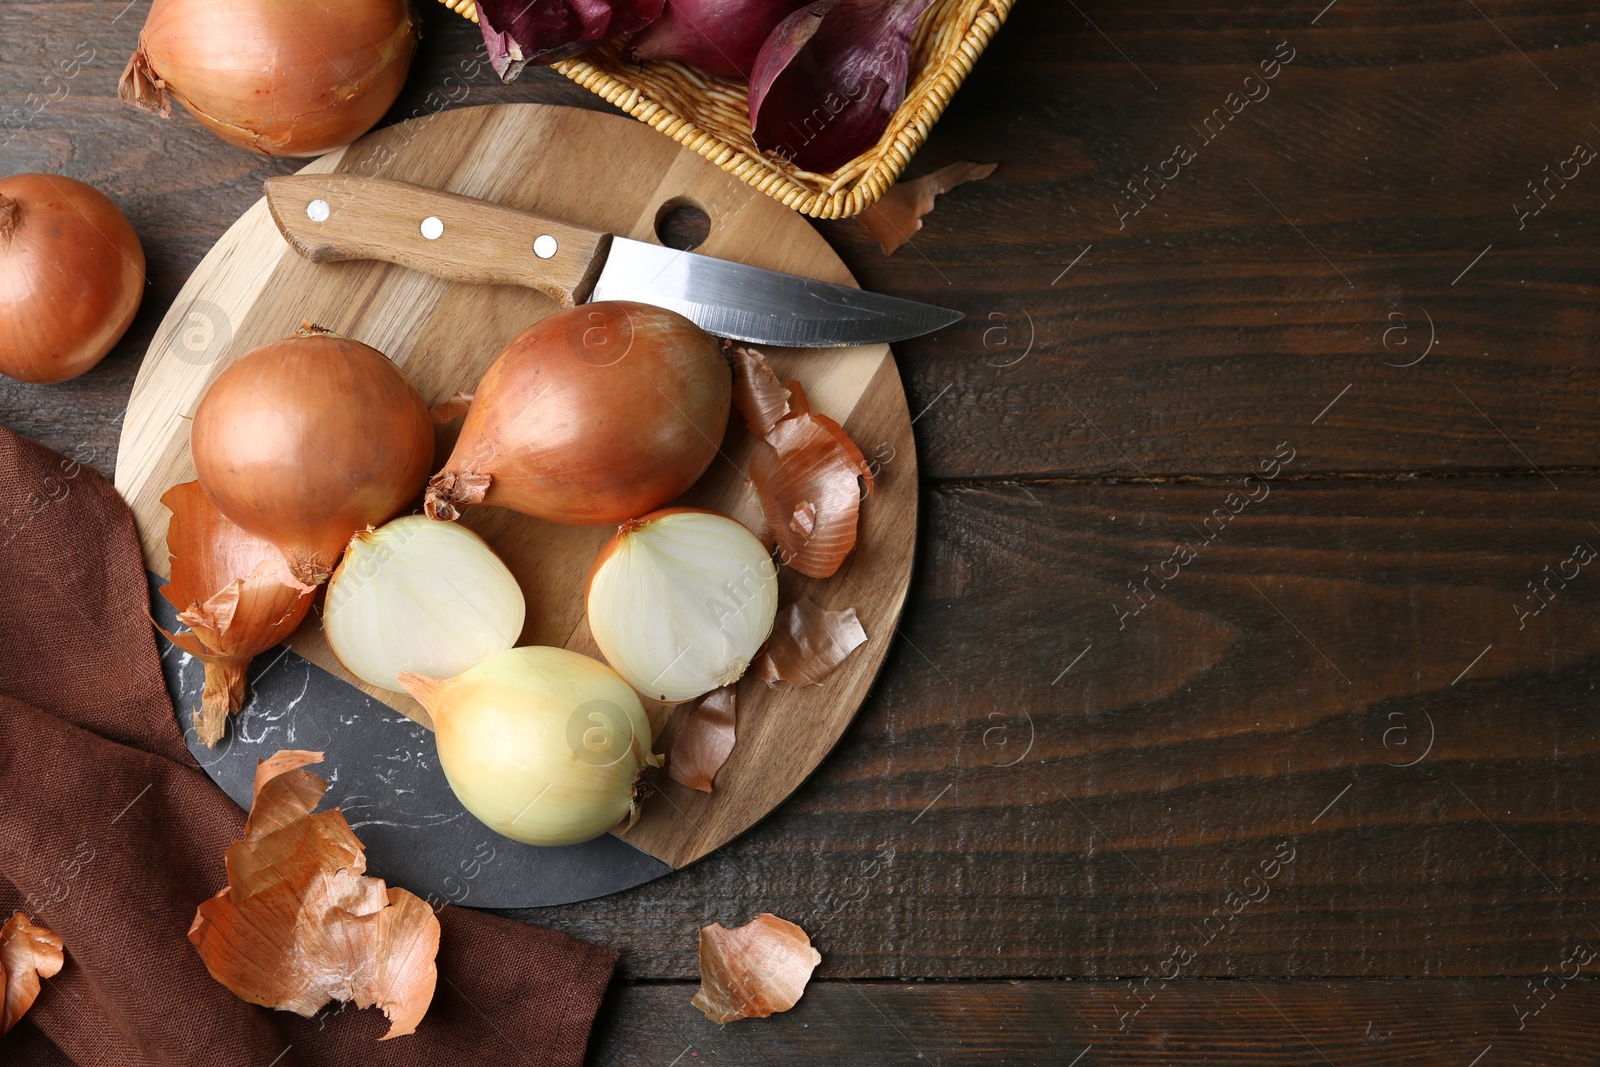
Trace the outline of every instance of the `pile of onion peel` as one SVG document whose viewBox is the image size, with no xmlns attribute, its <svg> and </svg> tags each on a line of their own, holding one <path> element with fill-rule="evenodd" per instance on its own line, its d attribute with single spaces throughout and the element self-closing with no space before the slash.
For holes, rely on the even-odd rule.
<svg viewBox="0 0 1600 1067">
<path fill-rule="evenodd" d="M 746 925 L 730 930 L 716 923 L 701 929 L 699 948 L 702 987 L 690 1002 L 712 1021 L 722 1025 L 743 1018 L 762 1018 L 790 1009 L 798 1002 L 821 956 L 800 926 L 764 912 Z"/>
<path fill-rule="evenodd" d="M 64 964 L 63 940 L 48 928 L 32 924 L 23 913 L 17 912 L 0 930 L 0 982 L 3 986 L 4 999 L 0 1009 L 0 1036 L 9 1031 L 33 1005 L 41 990 L 41 978 L 49 978 L 59 973 Z"/>
<path fill-rule="evenodd" d="M 835 574 L 856 543 L 860 500 L 874 489 L 874 477 L 862 451 L 835 420 L 812 412 L 798 381 L 789 381 L 774 389 L 777 379 L 764 354 L 739 347 L 733 352 L 736 371 L 735 401 L 757 439 L 748 470 L 782 563 L 809 577 L 825 578 Z"/>
<path fill-rule="evenodd" d="M 981 164 L 957 161 L 917 179 L 896 183 L 877 203 L 855 217 L 878 243 L 884 255 L 891 255 L 922 228 L 922 218 L 933 209 L 935 198 L 966 182 L 984 179 L 995 171 L 997 164 Z"/>
<path fill-rule="evenodd" d="M 199 907 L 188 934 L 213 978 L 248 1002 L 310 1017 L 331 1000 L 353 1001 L 360 1007 L 380 1006 L 392 1023 L 383 1040 L 413 1033 L 433 1000 L 440 926 L 429 904 L 412 894 L 365 875 L 364 849 L 337 808 L 312 815 L 328 784 L 302 767 L 322 760 L 321 752 L 281 751 L 258 765 L 252 806 L 243 839 L 227 848 L 226 862 L 229 884 Z"/>
<path fill-rule="evenodd" d="M 228 716 L 244 707 L 247 667 L 252 657 L 283 642 L 297 627 L 310 609 L 316 587 L 299 582 L 289 572 L 287 561 L 273 543 L 244 531 L 219 512 L 195 480 L 172 487 L 161 499 L 171 512 L 167 536 L 171 580 L 160 590 L 189 632 L 174 634 L 161 630 L 170 642 L 204 663 L 205 675 L 201 707 L 193 714 L 198 737 L 210 749 L 224 734 Z"/>
<path fill-rule="evenodd" d="M 728 759 L 736 740 L 737 697 L 735 686 L 729 685 L 713 691 L 704 697 L 680 727 L 667 759 L 667 776 L 689 788 L 711 794 L 714 777 Z"/>
<path fill-rule="evenodd" d="M 854 608 L 838 611 L 825 610 L 805 597 L 779 611 L 772 634 L 765 649 L 752 666 L 754 673 L 771 687 L 783 680 L 797 686 L 817 685 L 867 639 Z"/>
</svg>

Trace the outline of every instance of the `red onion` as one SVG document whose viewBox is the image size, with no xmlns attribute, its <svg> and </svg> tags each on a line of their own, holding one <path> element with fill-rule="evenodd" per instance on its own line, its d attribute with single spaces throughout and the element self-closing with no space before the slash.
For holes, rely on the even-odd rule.
<svg viewBox="0 0 1600 1067">
<path fill-rule="evenodd" d="M 748 80 L 761 47 L 776 26 L 808 0 L 668 0 L 661 16 L 632 40 L 629 57 L 642 60 L 674 60 L 689 63 L 711 73 Z"/>
<path fill-rule="evenodd" d="M 528 64 L 547 65 L 575 55 L 593 44 L 642 29 L 661 15 L 663 0 L 477 0 L 476 10 L 491 63 L 504 82 L 514 81 Z"/>
<path fill-rule="evenodd" d="M 750 83 L 749 104 L 754 140 L 762 150 L 785 158 L 801 169 L 816 173 L 829 173 L 874 146 L 904 98 L 910 62 L 911 41 L 918 19 L 932 0 L 818 0 L 791 14 L 773 31 L 759 53 Z"/>
</svg>

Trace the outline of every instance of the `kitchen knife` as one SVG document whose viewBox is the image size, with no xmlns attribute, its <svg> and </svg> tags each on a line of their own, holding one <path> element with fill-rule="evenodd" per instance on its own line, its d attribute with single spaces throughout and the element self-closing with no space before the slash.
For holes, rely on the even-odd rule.
<svg viewBox="0 0 1600 1067">
<path fill-rule="evenodd" d="M 382 260 L 459 282 L 530 286 L 566 306 L 602 300 L 634 300 L 679 312 L 713 335 L 751 343 L 793 347 L 859 345 L 895 341 L 931 332 L 964 318 L 960 312 L 575 227 L 488 202 L 400 182 L 343 174 L 306 174 L 269 178 L 265 195 L 274 220 L 292 248 L 311 261 Z"/>
</svg>

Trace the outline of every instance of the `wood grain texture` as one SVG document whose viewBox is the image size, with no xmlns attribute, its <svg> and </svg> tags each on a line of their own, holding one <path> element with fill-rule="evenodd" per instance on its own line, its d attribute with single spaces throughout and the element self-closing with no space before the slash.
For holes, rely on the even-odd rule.
<svg viewBox="0 0 1600 1067">
<path fill-rule="evenodd" d="M 274 222 L 297 253 L 319 264 L 351 260 L 379 260 L 472 285 L 518 285 L 534 288 L 565 308 L 586 300 L 605 261 L 610 236 L 470 198 L 361 174 L 311 175 L 271 177 L 265 184 L 265 197 Z M 319 200 L 328 214 L 318 221 L 310 218 L 310 206 Z M 541 238 L 552 242 L 550 254 L 541 258 L 534 249 Z M 438 222 L 440 232 L 430 237 L 421 228 L 427 218 Z"/>
<path fill-rule="evenodd" d="M 858 982 L 814 982 L 789 1013 L 717 1027 L 689 1005 L 695 984 L 621 985 L 606 1002 L 592 1041 L 589 1062 L 596 1067 L 662 1065 L 681 1055 L 680 1065 L 823 1063 L 874 1066 L 911 1064 L 969 1067 L 1171 1067 L 1176 1064 L 1248 1064 L 1263 1067 L 1304 1067 L 1308 1064 L 1377 1067 L 1406 1063 L 1471 1067 L 1534 1063 L 1544 1067 L 1586 1067 L 1594 1062 L 1593 1018 L 1600 1009 L 1600 987 L 1586 979 L 1546 994 L 1548 1005 L 1519 1031 L 1517 1012 L 1534 998 L 1521 981 L 1296 982 L 1261 980 L 1176 982 L 1158 993 L 1144 993 L 1146 1009 L 1130 1019 L 1137 998 L 1124 982 L 969 982 L 941 985 Z"/>
<path fill-rule="evenodd" d="M 568 222 L 559 231 L 573 258 L 568 284 L 587 272 L 601 233 L 650 240 L 663 205 L 692 202 L 706 207 L 713 223 L 704 252 L 829 281 L 848 282 L 848 274 L 817 234 L 796 215 L 751 191 L 700 158 L 631 121 L 574 109 L 505 105 L 455 110 L 382 130 L 283 182 L 277 217 L 300 214 L 311 193 L 327 195 L 331 213 L 323 239 L 350 249 L 351 232 L 379 231 L 358 255 L 385 249 L 431 270 L 459 244 L 450 231 L 490 227 L 452 281 L 379 262 L 308 261 L 293 253 L 260 203 L 252 207 L 185 284 L 147 354 L 129 402 L 116 482 L 133 509 L 150 569 L 165 573 L 166 487 L 193 478 L 188 424 L 207 387 L 232 361 L 305 320 L 376 347 L 402 367 L 430 404 L 472 388 L 505 343 L 557 306 L 550 297 L 519 286 L 482 284 L 473 266 L 527 244 L 513 236 L 526 222 L 507 208 Z M 763 817 L 809 774 L 847 727 L 885 656 L 906 593 L 915 538 L 917 485 L 909 410 L 887 345 L 814 351 L 772 350 L 781 374 L 800 379 L 814 405 L 901 459 L 864 509 L 861 549 L 828 581 L 785 580 L 785 601 L 804 595 L 832 610 L 855 606 L 870 638 L 822 687 L 770 689 L 753 678 L 740 685 L 741 743 L 719 790 L 708 796 L 663 781 L 658 798 L 622 837 L 674 868 L 692 863 Z M 583 618 L 583 589 L 596 551 L 612 529 L 561 527 L 495 508 L 479 508 L 466 519 L 510 565 L 533 605 L 518 644 L 566 646 L 598 655 Z M 760 526 L 760 510 L 745 476 L 755 439 L 734 418 L 712 467 L 684 499 Z M 359 683 L 332 658 L 314 613 L 289 642 L 308 659 L 426 725 L 428 716 L 412 698 Z M 663 753 L 690 708 L 653 707 Z M 443 217 L 447 231 L 434 250 L 405 218 Z M 571 297 L 570 284 L 553 286 L 554 296 Z M 456 195 L 431 199 L 430 188 Z M 197 316 L 217 328 L 200 331 Z"/>
<path fill-rule="evenodd" d="M 1593 713 L 1600 663 L 1600 558 L 1522 625 L 1518 613 L 1534 603 L 1526 583 L 1561 567 L 1579 542 L 1599 548 L 1600 479 L 1427 479 L 1395 483 L 1288 482 L 1298 458 L 1216 536 L 1140 614 L 1119 627 L 1135 582 L 1212 517 L 1239 481 L 1177 486 L 1001 486 L 934 488 L 924 502 L 923 563 L 885 673 L 852 730 L 812 780 L 758 828 L 699 866 L 606 903 L 525 913 L 587 938 L 623 931 L 628 975 L 693 977 L 697 927 L 769 910 L 807 928 L 825 956 L 821 974 L 838 977 L 1138 977 L 1192 951 L 1182 976 L 1451 976 L 1541 973 L 1580 940 L 1598 938 L 1600 727 Z"/>
<path fill-rule="evenodd" d="M 1321 1063 L 1296 1026 L 1337 1064 L 1416 1062 L 1476 1066 L 1593 1062 L 1593 987 L 1565 992 L 1520 1033 L 1512 1003 L 1595 931 L 1597 603 L 1590 567 L 1521 631 L 1516 609 L 1599 517 L 1596 451 L 1600 176 L 1588 166 L 1523 227 L 1514 207 L 1592 131 L 1598 48 L 1592 5 L 1580 1 L 1218 6 L 1182 1 L 1020 3 L 911 166 L 913 176 L 959 159 L 999 162 L 995 176 L 946 194 L 907 248 L 887 260 L 853 223 L 818 227 L 865 287 L 968 311 L 968 322 L 897 348 L 925 476 L 920 568 L 883 675 L 847 737 L 808 785 L 748 834 L 679 875 L 602 902 L 524 914 L 623 951 L 626 980 L 597 1034 L 596 1062 L 917 1063 L 898 1025 L 936 1062 L 1046 1064 L 1147 1063 Z M 0 382 L 0 421 L 109 470 L 134 370 L 181 282 L 281 165 L 233 151 L 191 123 L 126 112 L 113 96 L 140 9 L 113 24 L 120 3 L 0 3 L 0 112 L 19 107 L 86 35 L 99 51 L 70 89 L 0 149 L 6 169 L 60 171 L 101 186 L 128 211 L 150 253 L 152 290 L 119 350 L 86 378 L 50 389 Z M 803 923 L 825 953 L 822 975 L 795 1013 L 717 1031 L 686 1005 L 694 972 L 695 930 L 768 910 Z M 547 70 L 502 87 L 475 54 L 477 31 L 431 3 L 414 76 L 390 120 L 465 104 L 527 100 L 601 107 L 593 97 Z M 1286 839 L 1297 852 L 1263 901 L 1243 907 L 1182 973 L 1252 978 L 1294 1023 L 1286 1024 L 1240 981 L 1185 981 L 1140 1015 L 1131 1035 L 1103 1044 L 1134 995 L 1123 982 L 869 983 L 870 978 L 1147 977 Z M 1148 575 L 1283 441 L 1297 459 L 1125 629 L 1114 611 Z M 1204 145 L 1195 129 L 1284 40 L 1296 51 L 1270 88 Z M 1184 141 L 1198 157 L 1123 226 L 1129 182 L 1159 168 Z M 1393 982 L 1264 982 L 1286 976 L 1413 977 Z"/>
</svg>

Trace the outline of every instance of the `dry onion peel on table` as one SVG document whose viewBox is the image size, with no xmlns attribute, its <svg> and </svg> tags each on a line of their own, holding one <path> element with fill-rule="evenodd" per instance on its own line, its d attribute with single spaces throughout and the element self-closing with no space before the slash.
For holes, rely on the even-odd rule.
<svg viewBox="0 0 1600 1067">
<path fill-rule="evenodd" d="M 735 686 L 728 685 L 707 694 L 691 713 L 679 729 L 667 759 L 666 770 L 670 778 L 689 788 L 711 794 L 714 777 L 728 759 L 736 740 L 737 698 Z"/>
<path fill-rule="evenodd" d="M 418 35 L 418 23 L 407 0 L 342 0 L 337 5 L 315 0 L 155 0 L 119 85 L 119 97 L 126 103 L 169 118 L 173 97 L 200 122 L 229 143 L 268 155 L 310 156 L 348 145 L 377 123 L 397 97 L 406 78 Z"/>
<path fill-rule="evenodd" d="M 134 229 L 116 205 L 96 188 L 70 178 L 47 174 L 18 174 L 0 178 L 0 373 L 31 383 L 55 383 L 78 376 L 97 364 L 122 337 L 135 316 L 144 292 L 146 260 Z"/>
<path fill-rule="evenodd" d="M 777 570 L 765 545 L 741 523 L 723 514 L 695 508 L 670 508 L 624 523 L 597 555 L 587 583 L 586 608 L 590 628 L 606 661 L 639 692 L 665 703 L 681 703 L 739 680 L 772 630 L 778 602 Z"/>
<path fill-rule="evenodd" d="M 523 647 L 497 653 L 455 678 L 438 679 L 403 673 L 399 679 L 431 715 L 440 762 L 453 791 L 466 809 L 492 830 L 528 845 L 561 845 L 585 842 L 636 816 L 645 768 L 662 763 L 652 752 L 652 726 L 636 693 L 617 673 L 595 659 L 556 647 Z"/>
<path fill-rule="evenodd" d="M 874 477 L 863 453 L 839 424 L 826 416 L 813 414 L 798 381 L 785 382 L 788 412 L 763 434 L 759 429 L 776 409 L 771 389 L 758 365 L 766 360 L 758 353 L 746 353 L 736 358 L 756 365 L 739 379 L 740 408 L 756 412 L 760 420 L 750 425 L 757 436 L 748 472 L 759 499 L 767 526 L 777 545 L 780 562 L 809 577 L 824 578 L 835 574 L 856 543 L 860 500 L 874 488 Z"/>
<path fill-rule="evenodd" d="M 448 678 L 464 672 L 491 655 L 514 646 L 525 622 L 526 598 L 510 570 L 478 534 L 458 524 L 437 522 L 414 514 L 356 534 L 329 582 L 323 617 L 324 632 L 331 652 L 350 673 L 371 685 L 394 692 L 405 691 L 398 678 L 402 672 Z"/>
<path fill-rule="evenodd" d="M 739 346 L 732 349 L 732 361 L 735 372 L 733 403 L 740 412 L 751 432 L 764 440 L 779 421 L 791 414 L 792 390 L 779 380 L 769 360 L 758 351 L 747 347 Z"/>
<path fill-rule="evenodd" d="M 918 20 L 932 0 L 819 0 L 792 13 L 773 30 L 756 58 L 748 87 L 753 141 L 765 152 L 785 158 L 801 170 L 827 175 L 874 146 L 903 100 L 908 79 L 912 39 Z"/>
<path fill-rule="evenodd" d="M 424 401 L 403 373 L 376 349 L 307 324 L 295 336 L 256 349 L 233 362 L 213 381 L 195 411 L 191 427 L 191 452 L 200 484 L 219 510 L 237 525 L 279 546 L 295 578 L 313 586 L 327 579 L 352 535 L 393 518 L 420 493 L 433 463 L 434 425 Z"/>
<path fill-rule="evenodd" d="M 64 964 L 63 940 L 45 926 L 32 924 L 23 913 L 18 912 L 0 928 L 0 982 L 3 986 L 4 999 L 0 1009 L 0 1035 L 4 1035 L 20 1020 L 31 1007 L 41 991 L 41 978 L 50 978 L 59 973 Z"/>
<path fill-rule="evenodd" d="M 617 524 L 660 508 L 689 488 L 710 466 L 724 433 L 731 404 L 732 375 L 717 340 L 675 312 L 633 302 L 607 301 L 566 309 L 543 318 L 510 342 L 484 373 L 448 463 L 429 481 L 425 504 L 429 517 L 454 520 L 465 506 L 481 503 L 505 507 L 545 520 L 574 525 Z"/>
<path fill-rule="evenodd" d="M 868 639 L 854 608 L 841 611 L 825 610 L 805 597 L 781 610 L 777 618 L 772 637 L 754 665 L 754 673 L 771 687 L 783 680 L 797 686 L 818 685 L 858 647 Z"/>
<path fill-rule="evenodd" d="M 437 979 L 435 963 L 440 937 L 439 921 L 428 904 L 412 894 L 365 875 L 364 848 L 338 809 L 312 814 L 328 783 L 303 767 L 322 760 L 321 752 L 281 751 L 257 766 L 252 807 L 243 839 L 227 848 L 226 863 L 229 885 L 199 906 L 188 935 L 213 978 L 248 1002 L 309 1017 L 333 999 L 382 1008 L 392 1024 L 384 1039 L 413 1033 L 431 1003 Z"/>
<path fill-rule="evenodd" d="M 743 1018 L 762 1018 L 790 1009 L 798 1002 L 821 956 L 800 926 L 764 912 L 746 925 L 730 930 L 716 923 L 701 929 L 699 950 L 702 987 L 690 1002 L 712 1021 L 722 1025 Z"/>
<path fill-rule="evenodd" d="M 189 632 L 175 634 L 162 631 L 170 642 L 203 662 L 205 675 L 201 706 L 193 715 L 198 738 L 210 749 L 224 735 L 228 716 L 243 708 L 247 667 L 252 657 L 285 641 L 309 612 L 316 587 L 295 580 L 282 553 L 271 542 L 243 530 L 220 513 L 195 480 L 171 487 L 160 499 L 171 511 L 167 534 L 171 578 L 161 591 Z"/>
<path fill-rule="evenodd" d="M 964 183 L 987 178 L 997 168 L 997 164 L 980 164 L 969 162 L 954 162 L 918 179 L 896 183 L 876 204 L 856 216 L 857 220 L 878 243 L 884 255 L 891 255 L 922 228 L 922 218 L 933 209 L 936 197 Z"/>
<path fill-rule="evenodd" d="M 661 14 L 664 0 L 477 0 L 476 11 L 492 67 L 506 82 L 514 81 L 527 65 L 547 65 L 569 57 L 601 41 L 644 28 Z"/>
</svg>

